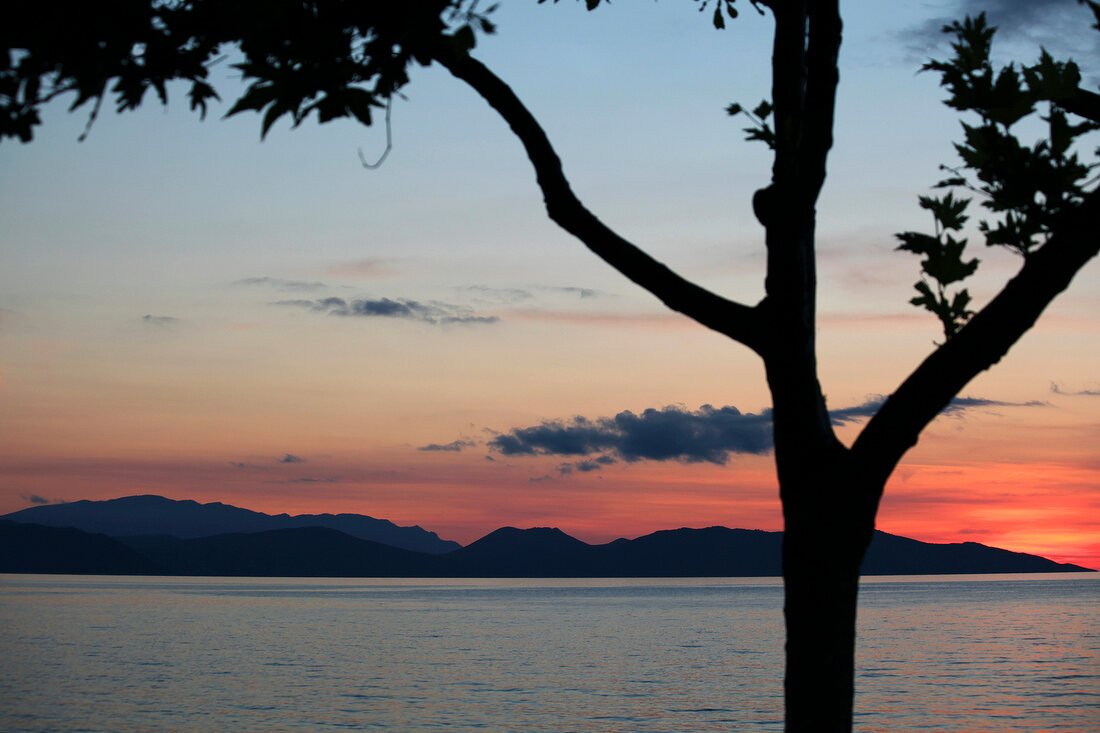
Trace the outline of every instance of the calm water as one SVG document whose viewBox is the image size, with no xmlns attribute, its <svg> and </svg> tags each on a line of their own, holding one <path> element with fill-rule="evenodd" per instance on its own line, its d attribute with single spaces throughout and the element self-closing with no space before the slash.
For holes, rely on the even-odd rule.
<svg viewBox="0 0 1100 733">
<path fill-rule="evenodd" d="M 676 732 L 781 730 L 781 587 L 776 579 L 584 580 L 451 580 L 239 579 L 0 575 L 0 731 L 275 731 L 338 728 L 381 731 Z M 859 731 L 1100 731 L 1100 576 L 1084 575 L 916 577 L 867 580 L 862 590 L 857 710 Z"/>
</svg>

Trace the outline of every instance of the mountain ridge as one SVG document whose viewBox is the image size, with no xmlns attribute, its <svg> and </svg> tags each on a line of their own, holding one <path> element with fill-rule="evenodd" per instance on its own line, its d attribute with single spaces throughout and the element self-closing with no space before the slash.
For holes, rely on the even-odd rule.
<svg viewBox="0 0 1100 733">
<path fill-rule="evenodd" d="M 662 530 L 632 539 L 621 538 L 598 546 L 586 543 L 554 527 L 501 527 L 467 546 L 440 553 L 414 551 L 322 526 L 282 526 L 250 532 L 229 532 L 184 538 L 148 532 L 111 537 L 103 533 L 10 520 L 12 516 L 35 516 L 25 510 L 0 517 L 0 572 L 38 572 L 310 577 L 749 577 L 781 575 L 782 532 L 712 527 Z M 864 575 L 1061 572 L 1089 572 L 1087 568 L 972 542 L 936 544 L 876 531 L 861 570 Z M 185 511 L 214 506 L 219 518 L 238 508 L 219 503 L 203 504 L 144 496 L 161 509 L 183 507 Z M 241 509 L 237 517 L 273 516 Z M 297 519 L 360 515 L 297 515 Z M 125 508 L 128 503 L 111 500 L 100 503 Z M 152 522 L 141 526 L 148 530 L 164 525 Z"/>
<path fill-rule="evenodd" d="M 69 526 L 89 532 L 116 537 L 138 537 L 148 535 L 165 535 L 185 539 L 224 534 L 313 526 L 327 527 L 361 539 L 374 541 L 403 549 L 432 554 L 443 554 L 459 548 L 459 543 L 442 539 L 435 533 L 417 526 L 401 527 L 387 520 L 357 514 L 271 515 L 218 502 L 202 504 L 190 499 L 171 499 L 155 494 L 142 494 L 107 500 L 88 500 L 31 507 L 1 516 L 5 520 L 54 526 Z"/>
</svg>

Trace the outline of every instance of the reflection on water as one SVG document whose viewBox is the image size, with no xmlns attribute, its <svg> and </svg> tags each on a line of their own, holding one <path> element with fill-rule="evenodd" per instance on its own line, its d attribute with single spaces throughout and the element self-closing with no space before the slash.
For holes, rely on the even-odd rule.
<svg viewBox="0 0 1100 733">
<path fill-rule="evenodd" d="M 782 730 L 782 589 L 777 579 L 477 580 L 143 578 L 0 575 L 0 730 L 312 730 L 328 727 L 390 731 L 757 731 Z M 857 729 L 864 731 L 1098 731 L 1100 647 L 1096 622 L 1100 590 L 1096 575 L 989 579 L 868 579 L 861 596 Z"/>
</svg>

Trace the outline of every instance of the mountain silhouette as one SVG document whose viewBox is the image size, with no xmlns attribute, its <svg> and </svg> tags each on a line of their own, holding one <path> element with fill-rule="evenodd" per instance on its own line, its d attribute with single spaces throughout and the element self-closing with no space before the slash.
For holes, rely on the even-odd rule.
<svg viewBox="0 0 1100 733">
<path fill-rule="evenodd" d="M 593 551 L 593 546 L 576 539 L 555 528 L 518 529 L 513 527 L 503 527 L 461 549 L 444 557 L 449 574 L 458 577 L 576 577 L 583 575 L 584 561 Z"/>
<path fill-rule="evenodd" d="M 263 531 L 255 533 L 232 533 L 179 541 L 147 551 L 147 557 L 167 574 L 192 575 L 312 577 L 425 577 L 439 574 L 439 556 L 414 552 L 351 536 L 337 530 L 321 527 L 304 527 Z"/>
<path fill-rule="evenodd" d="M 232 533 L 251 533 L 269 530 L 305 527 L 327 527 L 354 537 L 408 550 L 433 554 L 443 554 L 460 548 L 458 543 L 441 539 L 434 533 L 418 527 L 400 527 L 389 521 L 358 514 L 270 515 L 216 502 L 203 504 L 190 500 L 174 500 L 155 495 L 141 495 L 101 501 L 82 501 L 37 506 L 4 515 L 0 519 L 60 527 L 74 527 L 89 532 L 131 538 L 130 545 L 142 544 L 140 537 L 158 535 L 187 539 Z"/>
<path fill-rule="evenodd" d="M 553 528 L 501 528 L 466 547 L 444 554 L 414 552 L 355 537 L 326 527 L 298 527 L 247 533 L 231 533 L 188 539 L 144 534 L 118 539 L 73 529 L 0 521 L 0 572 L 39 573 L 94 573 L 298 577 L 742 577 L 779 576 L 782 533 L 717 527 L 669 530 L 592 546 Z M 876 531 L 861 572 L 866 575 L 901 575 L 973 573 L 1083 572 L 1086 568 L 974 543 L 932 544 Z"/>
<path fill-rule="evenodd" d="M 620 539 L 599 547 L 592 566 L 592 572 L 612 577 L 745 576 L 781 576 L 781 555 L 782 533 L 757 530 L 733 529 L 715 526 L 701 529 L 662 530 L 633 540 Z"/>
<path fill-rule="evenodd" d="M 146 556 L 104 535 L 88 533 L 74 528 L 51 527 L 0 520 L 0 572 L 15 573 L 118 574 L 148 574 L 160 572 L 160 568 Z"/>
</svg>

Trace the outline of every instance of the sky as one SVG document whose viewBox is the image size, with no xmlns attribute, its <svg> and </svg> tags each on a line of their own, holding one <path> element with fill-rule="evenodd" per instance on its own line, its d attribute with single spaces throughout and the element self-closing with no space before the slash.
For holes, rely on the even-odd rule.
<svg viewBox="0 0 1100 733">
<path fill-rule="evenodd" d="M 501 526 L 555 526 L 589 543 L 676 527 L 781 528 L 763 369 L 750 351 L 667 310 L 549 222 L 521 146 L 484 102 L 438 67 L 417 68 L 392 111 L 392 151 L 377 171 L 360 165 L 386 149 L 385 129 L 346 122 L 277 124 L 261 143 L 257 116 L 218 120 L 228 103 L 200 122 L 179 89 L 166 110 L 150 101 L 138 113 L 102 114 L 82 143 L 86 114 L 48 106 L 33 144 L 4 141 L 0 152 L 0 514 L 37 504 L 149 493 L 278 513 L 356 512 L 426 528 L 465 544 Z M 481 39 L 476 54 L 516 90 L 544 125 L 580 198 L 606 223 L 685 276 L 740 302 L 755 303 L 763 294 L 763 232 L 751 214 L 751 193 L 769 182 L 768 150 L 743 140 L 744 121 L 724 114 L 731 101 L 753 106 L 768 94 L 771 22 L 746 4 L 739 19 L 720 32 L 686 0 L 615 4 L 587 13 L 583 4 L 505 1 L 495 14 L 499 34 Z M 895 249 L 894 233 L 933 226 L 916 201 L 951 163 L 959 125 L 933 75 L 916 73 L 923 60 L 946 49 L 938 29 L 949 18 L 985 9 L 1000 27 L 998 54 L 1030 63 L 1040 47 L 1077 59 L 1095 87 L 1100 49 L 1075 3 L 959 0 L 897 4 L 846 2 L 835 147 L 818 209 L 820 377 L 841 438 L 850 445 L 872 409 L 930 352 L 941 335 L 936 318 L 909 305 L 919 260 Z M 908 453 L 888 484 L 877 526 L 886 531 L 932 542 L 974 541 L 1100 568 L 1100 292 L 1094 260 L 1002 362 L 976 378 Z M 1010 253 L 987 249 L 973 230 L 970 244 L 983 262 L 970 290 L 982 305 L 1020 265 Z M 227 102 L 241 85 L 226 61 L 212 75 Z"/>
</svg>

